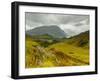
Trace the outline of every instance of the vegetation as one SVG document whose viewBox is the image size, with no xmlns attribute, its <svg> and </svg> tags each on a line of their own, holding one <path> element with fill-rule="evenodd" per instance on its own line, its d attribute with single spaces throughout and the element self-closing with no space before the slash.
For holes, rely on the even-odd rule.
<svg viewBox="0 0 100 81">
<path fill-rule="evenodd" d="M 26 68 L 47 67 L 69 66 L 76 66 L 89 65 L 89 31 L 82 33 L 76 36 L 69 38 L 56 39 L 51 36 L 47 34 L 38 36 L 32 36 L 34 37 L 26 35 L 26 47 L 25 66 Z"/>
</svg>

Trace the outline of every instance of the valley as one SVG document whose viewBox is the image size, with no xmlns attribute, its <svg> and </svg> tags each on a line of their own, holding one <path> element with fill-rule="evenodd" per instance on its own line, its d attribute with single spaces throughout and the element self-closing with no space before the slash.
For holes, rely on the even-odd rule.
<svg viewBox="0 0 100 81">
<path fill-rule="evenodd" d="M 26 34 L 26 40 L 25 45 L 26 45 L 25 49 L 26 47 L 25 62 L 25 67 L 28 68 L 35 68 L 44 67 L 42 68 L 49 67 L 53 67 L 70 66 L 82 66 L 89 65 L 89 31 L 88 31 L 81 33 L 75 36 L 68 38 L 66 38 L 62 36 L 59 38 L 57 38 L 57 34 L 55 38 L 53 33 L 53 35 L 49 34 L 46 33 L 45 35 L 44 33 L 41 35 L 30 35 Z"/>
</svg>

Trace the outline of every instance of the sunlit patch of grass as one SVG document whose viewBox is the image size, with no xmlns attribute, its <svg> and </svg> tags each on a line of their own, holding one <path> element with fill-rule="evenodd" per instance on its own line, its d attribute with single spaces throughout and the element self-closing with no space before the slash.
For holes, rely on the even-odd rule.
<svg viewBox="0 0 100 81">
<path fill-rule="evenodd" d="M 89 64 L 89 49 L 84 49 L 80 47 L 75 46 L 64 43 L 57 43 L 59 44 L 55 44 L 48 47 L 50 48 L 47 49 L 55 48 L 55 49 L 63 52 L 63 53 L 68 55 L 74 58 L 76 58 L 85 62 L 88 64 Z M 71 55 L 71 53 L 72 53 L 72 54 Z"/>
<path fill-rule="evenodd" d="M 53 62 L 51 61 L 53 60 L 47 59 L 49 60 L 45 60 L 41 67 L 51 67 L 55 66 Z"/>
</svg>

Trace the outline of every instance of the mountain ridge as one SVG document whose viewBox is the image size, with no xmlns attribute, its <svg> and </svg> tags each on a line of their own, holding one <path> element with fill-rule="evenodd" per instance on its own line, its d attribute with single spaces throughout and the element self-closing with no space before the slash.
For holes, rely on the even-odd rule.
<svg viewBox="0 0 100 81">
<path fill-rule="evenodd" d="M 36 35 L 40 35 L 47 34 L 52 36 L 56 38 L 65 38 L 67 35 L 66 34 L 59 26 L 55 25 L 52 25 L 48 26 L 42 26 L 35 28 L 31 30 L 26 31 L 26 34 L 31 35 L 29 36 Z"/>
</svg>

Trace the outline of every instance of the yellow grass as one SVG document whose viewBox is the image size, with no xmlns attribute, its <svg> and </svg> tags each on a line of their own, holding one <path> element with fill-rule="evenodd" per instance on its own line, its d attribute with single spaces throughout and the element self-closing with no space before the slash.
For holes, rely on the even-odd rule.
<svg viewBox="0 0 100 81">
<path fill-rule="evenodd" d="M 63 52 L 63 53 L 68 55 L 74 58 L 76 58 L 85 62 L 89 64 L 89 49 L 84 49 L 80 47 L 77 47 L 73 45 L 71 45 L 64 43 L 59 43 L 57 44 L 56 44 L 49 46 L 49 50 L 51 48 L 55 48 L 55 49 Z"/>
<path fill-rule="evenodd" d="M 26 48 L 25 63 L 25 67 L 28 68 L 44 67 L 51 67 L 66 66 L 76 66 L 85 65 L 89 65 L 89 49 L 87 49 L 73 45 L 69 44 L 65 42 L 57 43 L 49 46 L 45 48 L 41 46 L 40 45 L 38 42 L 31 40 L 33 39 L 27 38 L 26 41 Z"/>
</svg>

